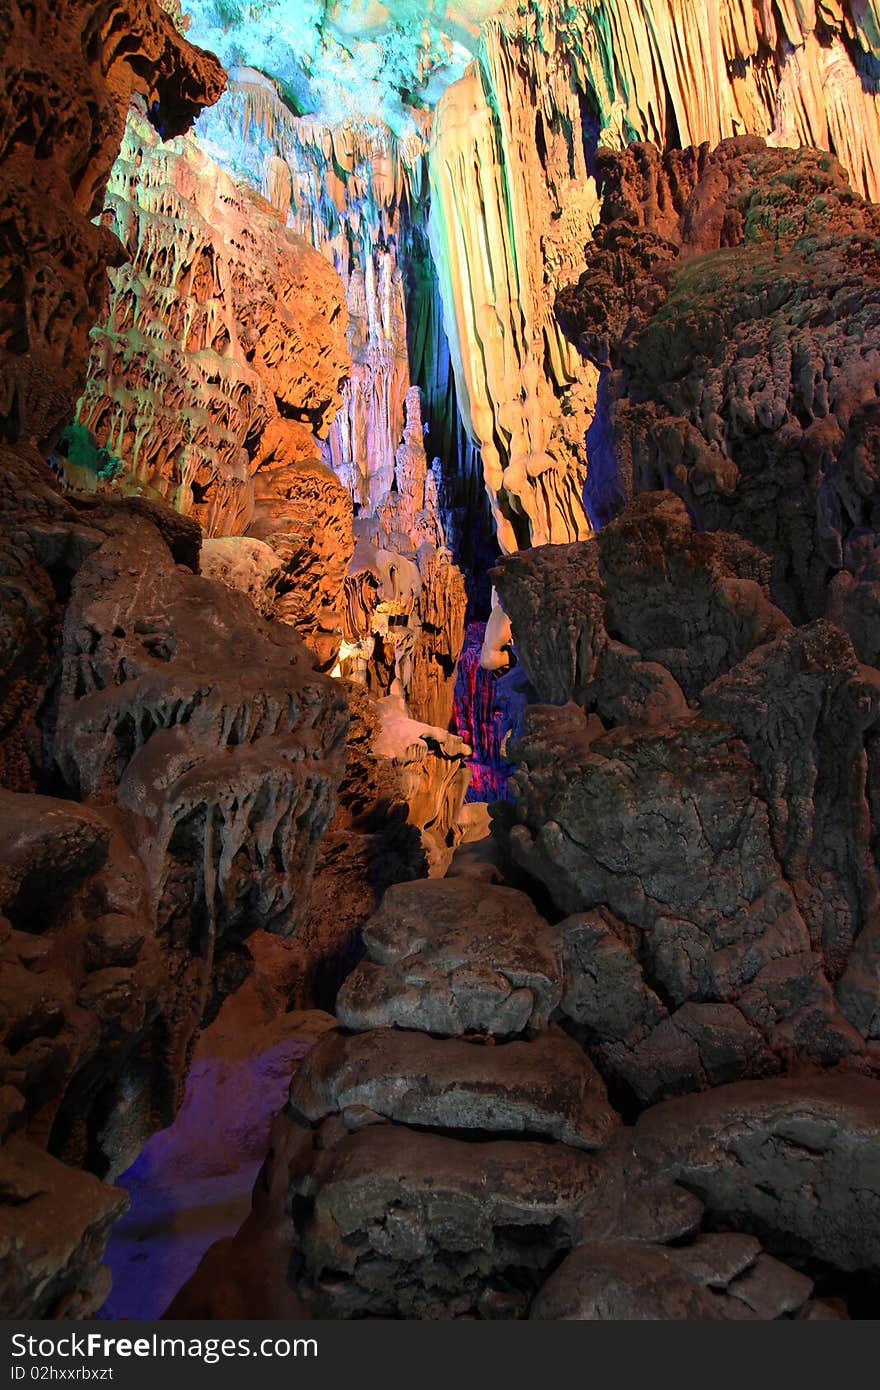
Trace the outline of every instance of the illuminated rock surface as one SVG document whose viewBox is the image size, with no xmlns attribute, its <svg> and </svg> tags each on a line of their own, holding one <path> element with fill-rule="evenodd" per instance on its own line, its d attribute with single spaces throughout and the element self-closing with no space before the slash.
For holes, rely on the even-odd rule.
<svg viewBox="0 0 880 1390">
<path fill-rule="evenodd" d="M 794 629 L 765 596 L 769 565 L 752 546 L 724 533 L 694 534 L 683 508 L 667 494 L 643 495 L 594 541 L 507 559 L 496 579 L 511 613 L 521 659 L 550 705 L 526 710 L 526 734 L 512 752 L 519 766 L 511 782 L 516 804 L 498 822 L 516 860 L 545 883 L 557 907 L 573 915 L 561 926 L 566 962 L 565 1013 L 603 1066 L 645 1103 L 673 1093 L 781 1070 L 792 1055 L 823 1066 L 870 1053 L 877 1034 L 876 927 L 877 890 L 870 772 L 880 676 L 859 664 L 845 633 L 824 621 Z"/>
<path fill-rule="evenodd" d="M 431 1007 L 442 986 L 431 967 L 454 943 L 446 918 L 460 923 L 463 961 L 457 972 L 457 1008 L 470 1007 L 472 1028 L 483 1028 L 492 975 L 466 926 L 483 928 L 508 970 L 535 981 L 536 950 L 554 935 L 510 911 L 518 894 L 453 880 L 394 888 L 365 934 L 374 965 L 359 966 L 340 996 L 338 1016 L 356 1035 L 329 1034 L 306 1061 L 292 1087 L 287 1115 L 278 1121 L 266 1181 L 271 1190 L 286 1174 L 301 1265 L 297 1290 L 317 1316 L 524 1317 L 531 1304 L 533 1317 L 727 1317 L 834 1316 L 825 1305 L 811 1303 L 812 1280 L 763 1254 L 757 1239 L 700 1236 L 701 1202 L 636 1156 L 626 1131 L 616 1138 L 596 1075 L 583 1073 L 591 1098 L 566 1079 L 569 1046 L 558 1033 L 540 1031 L 527 1042 L 474 1034 L 468 1039 L 428 1038 L 428 1032 L 458 1032 Z M 398 1008 L 425 1036 L 379 1027 L 351 1006 L 379 968 L 391 1017 Z M 494 1008 L 489 1025 L 509 1034 L 526 1026 L 529 1014 L 502 1019 Z M 423 980 L 422 1009 L 411 1012 L 412 983 Z M 411 908 L 430 899 L 434 911 L 418 913 L 419 929 Z M 529 1144 L 496 1137 L 498 1132 L 530 1136 Z M 560 1255 L 574 1250 L 539 1292 Z M 539 1142 L 549 1129 L 565 1142 Z M 601 1285 L 584 1276 L 594 1266 Z"/>
<path fill-rule="evenodd" d="M 659 154 L 638 144 L 621 156 L 603 156 L 604 216 L 579 283 L 563 291 L 556 307 L 567 330 L 605 371 L 604 396 L 617 468 L 601 477 L 606 501 L 665 486 L 682 496 L 700 528 L 738 532 L 773 556 L 772 593 L 796 621 L 828 612 L 848 623 L 866 661 L 877 653 L 869 615 L 878 608 L 873 544 L 879 481 L 872 461 L 876 431 L 878 270 L 876 259 L 877 208 L 853 194 L 836 162 L 814 152 L 767 151 L 757 140 L 741 140 L 717 148 Z"/>
<path fill-rule="evenodd" d="M 347 1114 L 363 1107 L 396 1122 L 436 1128 L 493 1131 L 548 1137 L 588 1150 L 600 1148 L 617 1123 L 597 1072 L 584 1064 L 583 1052 L 559 1030 L 545 1031 L 530 1041 L 483 1047 L 466 1040 L 441 1039 L 396 1029 L 381 1029 L 348 1037 L 337 1033 L 329 1034 L 305 1061 L 290 1092 L 291 1105 L 313 1123 L 332 1113 Z"/>
<path fill-rule="evenodd" d="M 2 308 L 5 435 L 0 511 L 3 606 L 2 754 L 3 794 L 3 1094 L 13 1133 L 2 1159 L 11 1189 L 22 1193 L 4 1217 L 4 1311 L 51 1316 L 92 1313 L 108 1290 L 99 1268 L 103 1242 L 123 1197 L 58 1160 L 111 1177 L 135 1155 L 147 1134 L 173 1117 L 198 1028 L 241 978 L 240 938 L 261 925 L 288 932 L 305 910 L 317 839 L 331 815 L 347 720 L 340 690 L 313 672 L 305 650 L 289 628 L 263 625 L 245 597 L 197 576 L 200 530 L 194 522 L 145 499 L 69 501 L 60 496 L 32 442 L 56 436 L 85 380 L 88 325 L 103 298 L 103 268 L 121 254 L 108 232 L 87 220 L 99 210 L 133 87 L 160 105 L 167 134 L 183 129 L 224 84 L 217 61 L 188 47 L 167 15 L 147 2 L 130 14 L 105 6 L 93 16 L 77 4 L 11 14 L 2 35 L 6 70 L 30 75 L 6 83 L 11 96 L 2 114 L 15 219 L 30 218 L 32 263 L 11 276 Z M 152 81 L 128 66 L 135 49 L 158 74 Z M 14 1171 L 17 1152 L 33 1171 L 28 1193 Z M 24 296 L 25 272 L 49 297 Z M 71 1203 L 63 1218 L 51 1216 L 58 1201 Z M 231 926 L 231 960 L 221 942 Z"/>
<path fill-rule="evenodd" d="M 201 1 L 97 7 L 13 8 L 0 26 L 3 149 L 0 718 L 0 1089 L 4 1313 L 91 1313 L 108 1290 L 100 1252 L 122 1200 L 105 1182 L 127 1164 L 133 1210 L 119 1229 L 110 1317 L 158 1311 L 215 1234 L 222 1237 L 171 1306 L 184 1315 L 795 1319 L 865 1314 L 876 1291 L 880 745 L 876 471 L 876 222 L 880 16 L 873 1 L 597 0 L 519 6 Z M 268 1127 L 314 1028 L 298 1009 L 336 1008 L 338 1014 Z M 135 1233 L 149 1229 L 151 1264 L 139 1304 Z M 250 1214 L 235 1235 L 245 1187 L 268 1143 Z M 216 1147 L 199 1142 L 211 1106 L 223 1110 Z"/>
<path fill-rule="evenodd" d="M 773 1235 L 777 1245 L 795 1254 L 806 1249 L 842 1268 L 876 1269 L 880 1258 L 878 1239 L 878 1182 L 880 1155 L 877 1127 L 880 1082 L 863 1078 L 810 1077 L 723 1087 L 699 1097 L 670 1101 L 648 1112 L 636 1127 L 634 1139 L 638 1153 L 697 1193 L 719 1220 L 751 1220 Z"/>
<path fill-rule="evenodd" d="M 411 1027 L 439 1035 L 458 1035 L 473 1032 L 507 1035 L 536 1031 L 545 1026 L 558 1000 L 561 982 L 558 941 L 525 896 L 507 888 L 481 887 L 465 879 L 438 883 L 425 880 L 414 884 L 400 884 L 388 890 L 379 913 L 364 930 L 366 959 L 345 982 L 337 1002 L 337 1015 L 344 1027 L 358 1030 L 384 1026 Z M 482 924 L 481 940 L 473 943 L 469 929 L 476 920 Z"/>
</svg>

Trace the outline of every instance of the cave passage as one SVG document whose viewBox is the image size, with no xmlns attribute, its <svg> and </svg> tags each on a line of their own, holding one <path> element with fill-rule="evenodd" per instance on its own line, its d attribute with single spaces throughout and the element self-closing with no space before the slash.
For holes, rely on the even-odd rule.
<svg viewBox="0 0 880 1390">
<path fill-rule="evenodd" d="M 678 0 L 385 0 L 103 0 L 6 0 L 0 35 L 0 1044 L 0 1317 L 55 1320 L 173 1318 L 381 1321 L 848 1321 L 878 1315 L 880 1229 L 880 29 L 877 4 Z"/>
</svg>

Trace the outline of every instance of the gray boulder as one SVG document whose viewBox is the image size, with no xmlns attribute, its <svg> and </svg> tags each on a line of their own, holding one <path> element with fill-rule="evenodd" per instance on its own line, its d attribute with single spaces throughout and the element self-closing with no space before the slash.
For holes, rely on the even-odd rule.
<svg viewBox="0 0 880 1390">
<path fill-rule="evenodd" d="M 724 1085 L 704 1094 L 669 1100 L 644 1113 L 633 1130 L 636 1153 L 660 1173 L 686 1186 L 703 1201 L 711 1218 L 757 1234 L 775 1252 L 813 1257 L 846 1271 L 880 1270 L 880 1082 L 859 1075 L 827 1074 Z"/>
<path fill-rule="evenodd" d="M 395 885 L 387 891 L 380 909 L 363 930 L 367 956 L 340 989 L 336 1010 L 341 1026 L 357 1031 L 392 1026 L 451 1036 L 472 1032 L 512 1035 L 544 1029 L 561 996 L 561 959 L 558 933 L 541 918 L 525 893 L 460 877 L 452 880 L 423 880 Z"/>
<path fill-rule="evenodd" d="M 400 1123 L 445 1130 L 470 1130 L 545 1137 L 585 1149 L 599 1149 L 620 1122 L 609 1104 L 601 1077 L 580 1047 L 557 1028 L 528 1039 L 492 1046 L 461 1039 L 435 1039 L 425 1034 L 381 1029 L 358 1035 L 327 1034 L 303 1062 L 289 1092 L 291 1107 L 314 1123 L 335 1112 L 347 1116 L 353 1107 L 363 1107 Z"/>
</svg>

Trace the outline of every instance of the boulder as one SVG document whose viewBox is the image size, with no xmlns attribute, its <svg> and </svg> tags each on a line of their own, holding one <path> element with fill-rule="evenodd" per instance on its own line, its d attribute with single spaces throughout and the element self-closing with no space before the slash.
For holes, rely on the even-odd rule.
<svg viewBox="0 0 880 1390">
<path fill-rule="evenodd" d="M 542 1320 L 770 1320 L 795 1317 L 834 1318 L 829 1306 L 811 1300 L 813 1281 L 762 1252 L 758 1241 L 742 1235 L 710 1235 L 698 1237 L 694 1244 L 676 1248 L 630 1242 L 592 1243 L 577 1247 L 548 1279 L 532 1304 L 530 1318 Z"/>
<path fill-rule="evenodd" d="M 561 965 L 558 934 L 538 915 L 530 899 L 518 891 L 463 878 L 427 880 L 391 886 L 378 913 L 363 929 L 367 957 L 346 981 L 338 997 L 336 1013 L 342 1026 L 356 1031 L 391 1026 L 450 1036 L 479 1031 L 504 1036 L 543 1030 L 561 995 Z"/>
<path fill-rule="evenodd" d="M 87 1318 L 94 1315 L 110 1290 L 110 1273 L 101 1262 L 109 1230 L 127 1206 L 126 1194 L 64 1164 L 17 1135 L 0 1148 L 0 1307 L 5 1318 Z"/>
<path fill-rule="evenodd" d="M 350 1036 L 329 1033 L 308 1056 L 296 1075 L 290 1094 L 290 1105 L 313 1124 L 333 1113 L 347 1114 L 352 1107 L 364 1107 L 390 1120 L 422 1128 L 456 1131 L 462 1130 L 546 1138 L 590 1150 L 599 1149 L 619 1122 L 608 1103 L 602 1080 L 582 1050 L 556 1028 L 528 1040 L 488 1045 L 452 1038 L 440 1038 L 388 1028 Z"/>
<path fill-rule="evenodd" d="M 414 1318 L 521 1316 L 547 1270 L 572 1243 L 602 1172 L 594 1157 L 562 1144 L 500 1142 L 470 1143 L 383 1123 L 370 1123 L 350 1134 L 336 1118 L 326 1121 L 317 1132 L 313 1154 L 307 1131 L 301 1171 L 294 1170 L 291 1195 L 304 1271 L 298 1290 L 318 1316 L 349 1317 L 361 1315 Z"/>
<path fill-rule="evenodd" d="M 842 1271 L 877 1271 L 880 1266 L 880 1081 L 856 1075 L 830 1074 L 789 1077 L 719 1087 L 704 1094 L 669 1100 L 644 1113 L 635 1127 L 633 1141 L 637 1154 L 657 1171 L 686 1186 L 703 1201 L 711 1219 L 758 1235 L 772 1251 L 825 1262 Z"/>
</svg>

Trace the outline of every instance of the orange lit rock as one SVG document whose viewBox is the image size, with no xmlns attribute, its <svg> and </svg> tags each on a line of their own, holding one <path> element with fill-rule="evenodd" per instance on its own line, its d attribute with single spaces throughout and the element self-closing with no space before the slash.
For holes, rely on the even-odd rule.
<svg viewBox="0 0 880 1390">
<path fill-rule="evenodd" d="M 3 164 L 0 212 L 6 230 L 0 255 L 0 345 L 0 411 L 6 420 L 5 437 L 46 441 L 63 421 L 82 383 L 88 349 L 88 331 L 101 310 L 106 294 L 106 266 L 121 261 L 119 245 L 104 226 L 95 226 L 91 219 L 100 211 L 110 167 L 120 144 L 130 94 L 135 91 L 159 107 L 169 134 L 185 131 L 203 106 L 218 99 L 226 78 L 216 58 L 189 45 L 154 0 L 123 5 L 111 0 L 96 7 L 83 0 L 62 0 L 48 7 L 9 0 L 0 27 L 0 154 Z"/>
<path fill-rule="evenodd" d="M 144 115 L 133 108 L 109 186 L 104 221 L 117 232 L 131 259 L 114 274 L 108 317 L 95 334 L 88 382 L 78 418 L 123 464 L 123 484 L 164 499 L 198 519 L 208 536 L 244 533 L 254 516 L 254 474 L 276 450 L 281 411 L 313 432 L 324 433 L 340 401 L 340 389 L 349 367 L 339 280 L 321 256 L 284 228 L 268 206 L 236 184 L 190 141 L 163 143 Z"/>
</svg>

